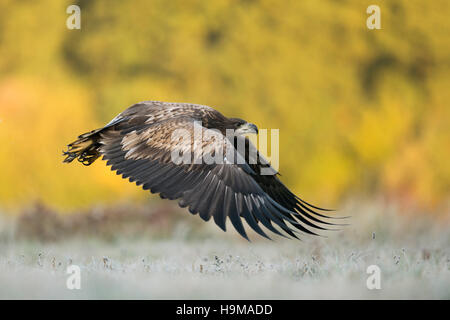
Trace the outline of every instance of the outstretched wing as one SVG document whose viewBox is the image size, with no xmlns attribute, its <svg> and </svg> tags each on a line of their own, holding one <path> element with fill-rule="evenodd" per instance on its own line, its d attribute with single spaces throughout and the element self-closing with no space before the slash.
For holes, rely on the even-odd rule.
<svg viewBox="0 0 450 320">
<path fill-rule="evenodd" d="M 153 122 L 141 116 L 128 115 L 119 119 L 106 130 L 101 133 L 100 150 L 111 169 L 153 193 L 159 193 L 162 198 L 179 199 L 179 205 L 188 208 L 192 214 L 198 213 L 206 222 L 212 217 L 219 227 L 226 231 L 226 219 L 229 218 L 234 227 L 243 237 L 248 238 L 240 218 L 245 219 L 250 227 L 262 236 L 269 238 L 261 227 L 261 224 L 274 233 L 284 235 L 272 224 L 276 225 L 294 238 L 296 229 L 307 233 L 314 234 L 292 217 L 300 218 L 300 214 L 282 205 L 272 197 L 278 194 L 262 181 L 258 182 L 257 174 L 234 148 L 233 144 L 220 133 L 204 128 L 192 118 L 185 115 Z M 189 157 L 192 163 L 185 163 Z M 199 135 L 209 138 L 199 139 Z M 177 155 L 183 157 L 181 163 Z M 265 187 L 272 195 L 265 191 Z"/>
</svg>

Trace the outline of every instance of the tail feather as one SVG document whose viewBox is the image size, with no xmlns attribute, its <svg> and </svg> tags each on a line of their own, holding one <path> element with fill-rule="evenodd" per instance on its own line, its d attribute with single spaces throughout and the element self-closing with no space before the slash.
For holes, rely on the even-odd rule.
<svg viewBox="0 0 450 320">
<path fill-rule="evenodd" d="M 63 156 L 67 156 L 66 157 L 63 162 L 65 163 L 69 163 L 76 159 L 84 165 L 88 166 L 93 163 L 96 159 L 100 157 L 100 153 L 99 150 L 100 146 L 99 139 L 100 137 L 98 133 L 102 130 L 100 129 L 97 130 L 94 130 L 88 133 L 83 134 L 79 136 L 77 140 L 72 143 L 68 144 L 68 150 L 63 152 Z"/>
</svg>

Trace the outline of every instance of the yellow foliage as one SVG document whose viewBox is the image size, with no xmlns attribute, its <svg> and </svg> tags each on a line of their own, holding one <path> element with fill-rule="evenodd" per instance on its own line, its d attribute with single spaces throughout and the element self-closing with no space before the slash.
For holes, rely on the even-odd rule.
<svg viewBox="0 0 450 320">
<path fill-rule="evenodd" d="M 280 169 L 285 183 L 304 198 L 332 208 L 347 197 L 382 194 L 423 207 L 440 206 L 448 201 L 450 186 L 450 134 L 449 129 L 450 73 L 449 2 L 444 0 L 432 2 L 406 0 L 380 3 L 382 30 L 366 29 L 366 9 L 372 1 L 295 1 L 253 0 L 227 1 L 140 0 L 131 2 L 81 1 L 81 30 L 67 30 L 65 8 L 72 3 L 43 0 L 34 2 L 1 1 L 0 7 L 0 165 L 3 174 L 0 183 L 0 206 L 18 207 L 38 199 L 58 207 L 70 209 L 97 203 L 131 199 L 140 201 L 149 195 L 111 173 L 101 161 L 88 168 L 77 165 L 62 165 L 61 150 L 79 134 L 101 126 L 129 105 L 144 100 L 184 101 L 214 106 L 227 116 L 244 118 L 263 128 L 280 128 Z"/>
<path fill-rule="evenodd" d="M 62 84 L 52 83 L 51 85 L 27 78 L 6 78 L 0 84 L 0 117 L 2 121 L 0 127 L 0 167 L 4 168 L 0 189 L 0 200 L 3 205 L 26 204 L 31 201 L 40 200 L 62 207 L 81 206 L 91 204 L 96 198 L 103 201 L 112 200 L 120 194 L 120 197 L 129 196 L 134 190 L 107 173 L 104 165 L 97 165 L 87 168 L 77 165 L 68 166 L 62 163 L 62 152 L 65 145 L 75 139 L 78 134 L 99 126 L 89 108 L 83 107 L 90 104 L 86 92 L 69 81 Z"/>
</svg>

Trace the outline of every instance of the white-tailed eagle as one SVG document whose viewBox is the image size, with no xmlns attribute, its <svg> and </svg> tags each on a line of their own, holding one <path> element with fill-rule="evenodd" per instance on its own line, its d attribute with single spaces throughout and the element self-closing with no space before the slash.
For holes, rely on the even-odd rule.
<svg viewBox="0 0 450 320">
<path fill-rule="evenodd" d="M 199 214 L 203 220 L 208 221 L 212 217 L 217 225 L 226 232 L 226 222 L 227 216 L 239 234 L 248 239 L 241 218 L 245 220 L 252 229 L 262 236 L 269 238 L 261 226 L 276 234 L 286 236 L 281 230 L 295 238 L 298 231 L 314 235 L 318 235 L 310 229 L 330 230 L 323 225 L 338 225 L 327 221 L 330 217 L 317 211 L 330 211 L 309 204 L 292 193 L 277 177 L 278 173 L 263 158 L 245 135 L 249 133 L 257 133 L 257 126 L 241 119 L 226 117 L 211 107 L 186 103 L 170 103 L 154 101 L 145 101 L 134 105 L 122 112 L 104 127 L 81 135 L 76 141 L 68 145 L 64 162 L 71 162 L 75 159 L 88 166 L 101 156 L 117 174 L 153 193 L 157 193 L 163 198 L 173 200 L 178 199 L 179 206 L 186 207 L 193 214 Z M 180 155 L 191 161 L 174 161 L 174 154 Z M 198 133 L 210 137 L 198 140 Z M 271 174 L 263 173 L 264 170 L 272 170 Z M 244 141 L 244 149 L 237 147 Z M 207 159 L 216 161 L 201 161 Z"/>
</svg>

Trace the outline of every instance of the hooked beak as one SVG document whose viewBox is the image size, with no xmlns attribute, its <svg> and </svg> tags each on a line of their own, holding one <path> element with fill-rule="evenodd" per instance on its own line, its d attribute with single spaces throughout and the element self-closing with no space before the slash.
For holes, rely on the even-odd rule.
<svg viewBox="0 0 450 320">
<path fill-rule="evenodd" d="M 246 123 L 242 125 L 237 129 L 236 128 L 235 133 L 236 135 L 253 134 L 258 134 L 258 129 L 256 125 L 251 123 Z"/>
</svg>

